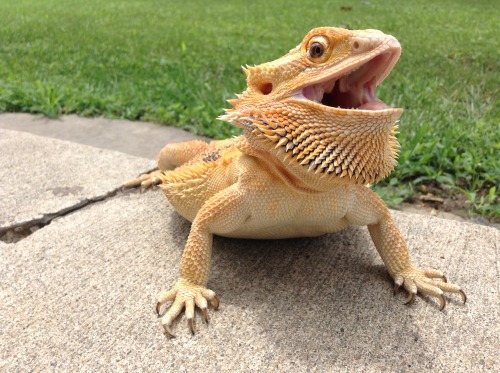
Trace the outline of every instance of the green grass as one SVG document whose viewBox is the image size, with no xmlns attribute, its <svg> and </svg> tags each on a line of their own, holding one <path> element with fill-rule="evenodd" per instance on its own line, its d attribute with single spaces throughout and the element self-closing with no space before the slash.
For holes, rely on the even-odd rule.
<svg viewBox="0 0 500 373">
<path fill-rule="evenodd" d="M 490 1 L 347 1 L 196 1 L 170 2 L 166 1 L 70 0 L 3 0 L 0 15 L 0 111 L 41 113 L 51 117 L 72 113 L 88 116 L 103 116 L 153 121 L 178 126 L 209 137 L 221 138 L 236 134 L 238 130 L 215 119 L 228 104 L 224 101 L 245 88 L 245 79 L 239 65 L 257 64 L 278 58 L 300 42 L 309 29 L 323 25 L 347 25 L 353 28 L 376 28 L 396 36 L 403 45 L 403 55 L 395 70 L 379 89 L 379 95 L 386 103 L 406 109 L 400 125 L 402 149 L 397 169 L 385 182 L 384 196 L 391 202 L 398 202 L 418 190 L 421 185 L 431 183 L 463 193 L 470 199 L 471 210 L 494 219 L 500 218 L 498 203 L 499 180 L 500 120 L 498 99 L 500 48 L 498 33 L 499 8 Z M 340 11 L 342 5 L 351 5 L 352 11 Z"/>
</svg>

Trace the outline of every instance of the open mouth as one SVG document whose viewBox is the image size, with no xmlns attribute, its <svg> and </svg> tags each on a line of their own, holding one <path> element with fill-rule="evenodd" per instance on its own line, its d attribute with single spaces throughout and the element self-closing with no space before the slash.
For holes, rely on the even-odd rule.
<svg viewBox="0 0 500 373">
<path fill-rule="evenodd" d="M 329 107 L 344 109 L 367 110 L 383 110 L 392 108 L 376 97 L 376 88 L 390 72 L 398 59 L 399 53 L 390 50 L 380 54 L 364 63 L 354 67 L 354 69 L 320 82 L 302 88 L 298 98 L 310 100 Z"/>
</svg>

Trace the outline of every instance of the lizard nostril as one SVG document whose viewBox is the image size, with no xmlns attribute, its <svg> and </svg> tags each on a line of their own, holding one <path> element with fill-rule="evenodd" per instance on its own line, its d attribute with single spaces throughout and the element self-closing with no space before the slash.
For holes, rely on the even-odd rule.
<svg viewBox="0 0 500 373">
<path fill-rule="evenodd" d="M 259 86 L 259 90 L 260 90 L 262 94 L 267 95 L 271 93 L 273 88 L 273 87 L 272 83 L 264 83 Z"/>
<path fill-rule="evenodd" d="M 353 44 L 353 48 L 355 49 L 359 49 L 360 45 L 358 41 L 355 41 Z"/>
</svg>

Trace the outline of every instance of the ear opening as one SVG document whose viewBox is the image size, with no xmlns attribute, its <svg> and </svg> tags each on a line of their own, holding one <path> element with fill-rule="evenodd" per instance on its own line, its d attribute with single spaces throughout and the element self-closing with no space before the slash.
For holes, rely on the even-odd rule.
<svg viewBox="0 0 500 373">
<path fill-rule="evenodd" d="M 263 83 L 258 86 L 259 91 L 264 95 L 267 95 L 271 93 L 273 89 L 273 87 L 272 83 L 268 82 L 267 83 Z"/>
</svg>

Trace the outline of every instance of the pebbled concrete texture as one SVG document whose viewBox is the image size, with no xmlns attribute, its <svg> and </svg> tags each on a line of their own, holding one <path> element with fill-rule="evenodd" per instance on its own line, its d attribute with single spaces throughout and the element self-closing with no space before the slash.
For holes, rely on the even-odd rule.
<svg viewBox="0 0 500 373">
<path fill-rule="evenodd" d="M 126 180 L 152 169 L 156 165 L 151 160 L 127 155 L 114 151 L 107 151 L 93 147 L 37 136 L 23 132 L 0 129 L 0 178 L 1 182 L 0 195 L 0 229 L 32 220 L 39 219 L 48 214 L 52 214 L 86 200 L 105 195 Z"/>
<path fill-rule="evenodd" d="M 498 371 L 499 325 L 498 276 L 495 264 L 499 239 L 496 230 L 476 225 L 452 222 L 401 213 L 395 213 L 398 223 L 408 240 L 415 262 L 443 269 L 450 280 L 462 284 L 469 297 L 468 304 L 462 305 L 458 297 L 450 296 L 446 310 L 440 313 L 436 300 L 420 296 L 414 306 L 403 306 L 404 295 L 392 297 L 392 284 L 364 228 L 353 227 L 341 233 L 313 239 L 263 241 L 215 239 L 213 273 L 209 285 L 222 298 L 220 311 L 210 310 L 210 325 L 204 325 L 198 312 L 196 321 L 197 335 L 191 337 L 183 317 L 175 324 L 176 340 L 164 338 L 154 308 L 156 295 L 174 284 L 183 247 L 189 231 L 189 224 L 177 215 L 158 192 L 119 196 L 58 220 L 18 243 L 1 247 L 0 266 L 2 294 L 0 300 L 0 363 L 6 369 L 108 370 L 181 371 L 354 371 Z"/>
<path fill-rule="evenodd" d="M 0 244 L 0 371 L 210 371 L 379 372 L 499 371 L 500 326 L 498 229 L 400 212 L 392 212 L 410 248 L 413 260 L 417 265 L 441 269 L 450 281 L 461 285 L 467 293 L 469 301 L 463 306 L 458 296 L 448 295 L 448 306 L 440 313 L 437 300 L 419 296 L 413 306 L 403 306 L 405 294 L 392 295 L 392 283 L 376 251 L 365 227 L 351 227 L 341 232 L 317 238 L 269 241 L 215 238 L 212 272 L 208 286 L 220 295 L 221 307 L 217 312 L 210 308 L 210 324 L 202 323 L 199 311 L 196 317 L 197 334 L 191 337 L 183 317 L 174 324 L 175 340 L 164 337 L 154 310 L 157 295 L 175 284 L 182 251 L 191 225 L 176 213 L 158 190 L 141 194 L 134 192 L 121 193 L 56 220 L 16 244 Z M 53 167 L 47 167 L 46 181 L 58 185 L 58 176 L 50 172 L 63 158 L 52 157 Z M 38 137 L 36 142 L 48 152 L 54 152 L 56 140 Z M 83 170 L 89 168 L 88 158 L 79 159 L 76 151 L 67 154 Z M 123 168 L 130 156 L 113 152 L 113 159 Z M 94 168 L 110 156 L 104 151 L 91 161 Z M 20 163 L 11 162 L 8 171 L 12 174 L 20 173 Z M 76 150 L 82 145 L 64 143 Z M 0 178 L 0 187 L 4 188 L 5 178 Z"/>
</svg>

